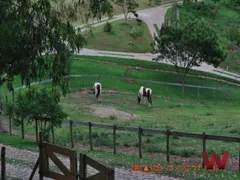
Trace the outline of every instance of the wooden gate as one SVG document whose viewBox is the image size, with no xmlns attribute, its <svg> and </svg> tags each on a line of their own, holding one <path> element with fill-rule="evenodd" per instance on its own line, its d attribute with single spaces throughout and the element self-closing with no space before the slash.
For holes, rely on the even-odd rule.
<svg viewBox="0 0 240 180">
<path fill-rule="evenodd" d="M 80 180 L 114 180 L 115 172 L 113 168 L 111 168 L 107 167 L 100 163 L 96 161 L 84 154 L 81 154 L 80 152 Z M 96 169 L 96 170 L 100 171 L 100 172 L 92 176 L 88 177 L 87 176 L 87 165 L 89 165 Z"/>
<path fill-rule="evenodd" d="M 78 177 L 77 172 L 77 156 L 76 151 L 71 150 L 66 148 L 43 142 L 42 137 L 43 139 L 43 135 L 41 131 L 40 133 L 39 132 L 40 136 L 39 149 L 39 157 L 36 163 L 29 179 L 30 180 L 32 180 L 33 177 L 38 166 L 39 168 L 39 172 L 40 180 L 43 180 L 43 177 L 46 177 L 59 180 L 77 180 Z M 69 157 L 70 161 L 70 170 L 64 165 L 54 153 L 56 153 Z M 49 169 L 49 160 L 50 158 L 57 167 L 58 167 L 62 174 L 54 172 Z"/>
</svg>

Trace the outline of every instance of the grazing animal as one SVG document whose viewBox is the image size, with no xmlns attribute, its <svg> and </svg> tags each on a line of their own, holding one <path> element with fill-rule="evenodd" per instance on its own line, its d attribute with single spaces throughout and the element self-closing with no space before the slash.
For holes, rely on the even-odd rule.
<svg viewBox="0 0 240 180">
<path fill-rule="evenodd" d="M 102 90 L 102 86 L 99 82 L 95 82 L 93 88 L 93 94 L 95 94 L 96 100 L 101 103 L 100 95 L 101 95 Z"/>
<path fill-rule="evenodd" d="M 150 88 L 146 88 L 142 86 L 141 87 L 138 93 L 138 103 L 139 105 L 142 99 L 143 99 L 145 103 L 145 99 L 143 98 L 147 97 L 149 105 L 150 108 L 152 104 L 152 90 Z"/>
</svg>

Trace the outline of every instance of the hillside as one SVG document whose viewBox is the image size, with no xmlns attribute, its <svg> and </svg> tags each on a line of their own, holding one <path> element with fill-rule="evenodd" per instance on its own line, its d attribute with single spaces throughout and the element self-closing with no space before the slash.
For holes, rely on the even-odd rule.
<svg viewBox="0 0 240 180">
<path fill-rule="evenodd" d="M 240 43 L 237 47 L 236 36 L 232 33 L 239 31 L 240 33 L 240 19 L 238 14 L 234 7 L 229 4 L 228 1 L 221 1 L 221 3 L 215 3 L 210 0 L 203 0 L 202 2 L 192 3 L 189 7 L 179 6 L 180 14 L 180 23 L 184 23 L 188 21 L 188 17 L 192 17 L 200 19 L 204 18 L 203 19 L 208 22 L 210 26 L 214 29 L 219 36 L 221 45 L 224 47 L 228 55 L 224 62 L 220 64 L 220 67 L 229 70 L 233 72 L 240 72 Z M 172 8 L 169 8 L 166 15 L 166 20 L 172 20 Z M 238 37 L 240 36 L 239 33 Z M 222 2 L 228 2 L 227 3 Z"/>
</svg>

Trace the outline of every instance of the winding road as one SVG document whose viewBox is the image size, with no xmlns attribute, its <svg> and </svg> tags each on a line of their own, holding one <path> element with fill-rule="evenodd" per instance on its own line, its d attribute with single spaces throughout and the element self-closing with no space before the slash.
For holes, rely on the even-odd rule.
<svg viewBox="0 0 240 180">
<path fill-rule="evenodd" d="M 143 20 L 147 25 L 153 37 L 156 33 L 156 29 L 154 28 L 154 24 L 157 24 L 159 28 L 164 21 L 164 19 L 165 15 L 168 8 L 171 7 L 171 4 L 170 4 L 159 6 L 158 7 L 141 10 L 138 11 L 139 18 Z M 91 49 L 83 48 L 80 52 L 75 54 L 94 56 L 106 56 L 111 57 L 128 58 L 142 60 L 152 61 L 152 59 L 157 57 L 157 54 L 147 53 L 128 53 L 124 52 L 104 51 Z M 220 68 L 215 68 L 212 66 L 205 63 L 201 63 L 203 64 L 199 67 L 193 67 L 192 69 L 203 71 L 226 77 L 233 79 L 234 79 L 240 82 L 240 73 L 233 73 Z M 103 18 L 101 23 L 96 21 L 92 22 L 92 26 L 95 27 L 102 25 L 106 23 L 107 18 Z M 120 14 L 113 17 L 109 22 L 118 21 L 116 20 L 124 19 L 124 15 Z M 85 25 L 79 25 L 81 26 L 76 26 L 76 28 L 81 28 L 82 32 L 86 30 Z M 160 62 L 158 63 L 164 63 L 172 65 L 168 60 L 164 60 Z M 132 15 L 130 15 L 130 18 L 136 18 Z"/>
</svg>

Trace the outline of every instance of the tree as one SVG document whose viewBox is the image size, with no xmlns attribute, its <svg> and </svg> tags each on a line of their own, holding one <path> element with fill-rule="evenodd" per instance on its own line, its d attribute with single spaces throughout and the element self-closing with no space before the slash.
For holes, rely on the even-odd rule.
<svg viewBox="0 0 240 180">
<path fill-rule="evenodd" d="M 114 0 L 114 2 L 122 8 L 125 19 L 125 23 L 127 23 L 127 17 L 129 13 L 133 13 L 135 17 L 138 17 L 138 15 L 136 11 L 136 8 L 140 6 L 139 5 L 136 0 Z"/>
<path fill-rule="evenodd" d="M 59 89 L 55 88 L 45 88 L 38 90 L 34 88 L 31 87 L 30 89 L 27 89 L 18 95 L 16 99 L 16 103 L 14 104 L 14 108 L 11 106 L 11 111 L 8 115 L 12 117 L 13 117 L 14 123 L 17 125 L 23 124 L 23 121 L 27 121 L 28 124 L 33 124 L 31 123 L 36 122 L 35 125 L 39 126 L 40 130 L 46 132 L 47 137 L 48 136 L 50 131 L 53 127 L 59 127 L 64 119 L 67 117 L 67 114 L 63 112 L 62 107 L 59 105 L 61 93 L 60 93 Z"/>
<path fill-rule="evenodd" d="M 143 31 L 141 29 L 137 29 L 133 28 L 132 29 L 130 33 L 130 35 L 132 39 L 132 44 L 134 44 L 134 43 L 138 37 L 142 37 L 143 35 Z"/>
<path fill-rule="evenodd" d="M 181 82 L 183 83 L 186 76 L 190 69 L 194 66 L 201 66 L 202 63 L 205 62 L 212 65 L 216 67 L 225 60 L 226 54 L 220 46 L 217 35 L 213 29 L 203 20 L 191 20 L 185 24 L 178 26 L 174 23 L 169 26 L 163 24 L 158 36 L 155 36 L 153 46 L 158 53 L 160 53 L 159 58 L 165 58 L 171 62 L 175 66 L 176 70 L 180 77 Z"/>
<path fill-rule="evenodd" d="M 53 86 L 60 86 L 65 94 L 67 92 L 68 82 L 67 78 L 63 78 L 70 73 L 71 66 L 71 62 L 70 58 L 71 54 L 83 47 L 86 42 L 79 29 L 76 30 L 69 22 L 76 16 L 76 12 L 84 6 L 84 0 L 76 1 L 69 5 L 57 0 L 41 0 L 37 1 L 29 0 L 0 0 L 0 11 L 1 15 L 0 20 L 0 73 L 0 78 L 5 74 L 7 75 L 2 80 L 1 86 L 4 82 L 8 82 L 9 88 L 12 89 L 12 83 L 15 76 L 20 76 L 22 79 L 22 83 L 29 85 L 31 80 L 35 80 L 39 78 L 51 77 Z M 107 0 L 96 1 L 94 0 L 89 0 L 90 7 L 85 15 L 100 18 L 104 14 L 109 14 L 112 10 L 109 10 L 109 3 L 107 6 Z M 52 52 L 56 52 L 55 56 L 47 56 Z"/>
</svg>

